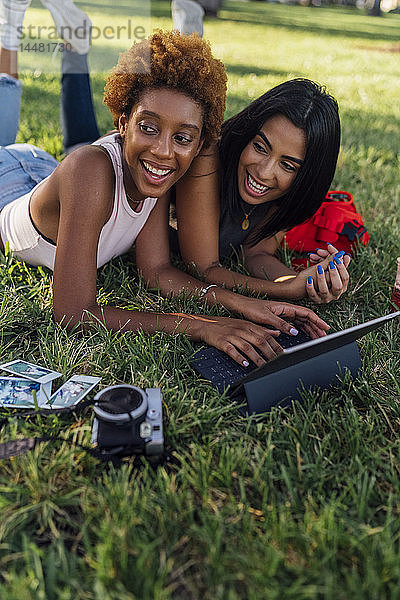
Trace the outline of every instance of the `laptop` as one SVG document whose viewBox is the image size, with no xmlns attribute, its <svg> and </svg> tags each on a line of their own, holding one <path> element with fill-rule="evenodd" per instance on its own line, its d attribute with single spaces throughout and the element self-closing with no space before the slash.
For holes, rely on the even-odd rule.
<svg viewBox="0 0 400 600">
<path fill-rule="evenodd" d="M 191 362 L 194 369 L 222 393 L 227 390 L 230 397 L 241 401 L 246 397 L 249 412 L 263 412 L 278 404 L 286 404 L 295 399 L 300 399 L 302 389 L 307 389 L 317 386 L 325 388 L 338 383 L 346 370 L 355 376 L 360 372 L 362 365 L 356 340 L 370 332 L 399 317 L 400 310 L 314 340 L 301 331 L 297 337 L 281 334 L 277 339 L 284 349 L 282 353 L 261 367 L 251 364 L 246 368 L 236 362 L 223 352 L 212 347 L 196 352 Z"/>
</svg>

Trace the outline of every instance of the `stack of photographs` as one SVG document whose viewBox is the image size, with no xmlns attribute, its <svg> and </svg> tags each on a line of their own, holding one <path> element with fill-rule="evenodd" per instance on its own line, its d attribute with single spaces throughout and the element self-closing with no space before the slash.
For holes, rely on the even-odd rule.
<svg viewBox="0 0 400 600">
<path fill-rule="evenodd" d="M 52 381 L 62 376 L 62 374 L 22 360 L 15 360 L 0 365 L 0 369 L 8 372 L 12 376 L 0 377 L 0 406 L 12 408 L 32 408 L 57 409 L 71 407 L 75 405 L 100 382 L 100 377 L 74 375 L 52 394 Z"/>
</svg>

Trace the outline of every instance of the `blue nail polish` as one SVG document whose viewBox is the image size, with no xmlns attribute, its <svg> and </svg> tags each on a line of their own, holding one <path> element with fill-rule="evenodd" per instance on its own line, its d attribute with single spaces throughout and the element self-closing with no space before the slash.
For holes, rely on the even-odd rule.
<svg viewBox="0 0 400 600">
<path fill-rule="evenodd" d="M 334 269 L 336 268 L 333 262 L 331 261 L 329 261 L 329 265 L 330 269 Z"/>
<path fill-rule="evenodd" d="M 338 265 L 341 265 L 341 262 L 339 258 L 335 256 L 334 258 L 334 262 Z"/>
<path fill-rule="evenodd" d="M 317 268 L 319 274 L 321 275 L 323 274 L 323 270 L 321 266 L 319 264 Z"/>
<path fill-rule="evenodd" d="M 335 256 L 336 258 L 340 258 L 344 256 L 345 255 L 345 251 L 340 251 L 336 253 Z"/>
<path fill-rule="evenodd" d="M 315 251 L 315 253 L 319 251 L 317 250 L 320 250 L 320 248 L 316 248 Z"/>
<path fill-rule="evenodd" d="M 312 277 L 310 276 L 308 276 L 308 284 L 312 284 Z"/>
</svg>

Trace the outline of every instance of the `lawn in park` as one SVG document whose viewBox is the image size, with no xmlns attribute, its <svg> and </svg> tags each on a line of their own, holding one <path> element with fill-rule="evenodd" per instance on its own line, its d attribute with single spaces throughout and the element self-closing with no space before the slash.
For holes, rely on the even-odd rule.
<svg viewBox="0 0 400 600">
<path fill-rule="evenodd" d="M 383 599 L 400 597 L 400 365 L 398 325 L 391 325 L 360 340 L 364 372 L 355 380 L 347 378 L 339 389 L 307 393 L 303 403 L 258 417 L 242 417 L 228 398 L 194 375 L 188 361 L 199 346 L 180 336 L 110 333 L 100 327 L 85 334 L 65 332 L 53 322 L 51 308 L 51 272 L 28 266 L 7 256 L 0 261 L 1 362 L 21 358 L 61 372 L 65 380 L 74 373 L 101 376 L 103 386 L 125 382 L 163 389 L 166 446 L 173 460 L 155 470 L 144 460 L 128 460 L 119 468 L 102 464 L 69 442 L 90 445 L 91 410 L 76 418 L 50 417 L 25 422 L 15 418 L 1 428 L 0 441 L 51 434 L 65 436 L 67 443 L 41 444 L 28 454 L 0 463 L 0 600 L 162 600 Z M 271 86 L 292 77 L 309 77 L 326 85 L 339 101 L 342 123 L 342 149 L 333 188 L 351 191 L 370 231 L 370 247 L 361 250 L 350 266 L 351 286 L 339 302 L 315 309 L 336 330 L 389 312 L 396 258 L 400 253 L 400 199 L 399 166 L 400 113 L 399 14 L 374 19 L 353 8 L 309 8 L 259 2 L 226 1 L 217 19 L 206 19 L 204 29 L 216 55 L 226 63 L 229 80 L 227 115 L 232 115 Z M 59 121 L 59 73 L 54 57 L 21 52 L 21 78 L 24 90 L 19 141 L 30 141 L 62 159 L 62 145 Z M 162 299 L 155 290 L 148 290 L 136 274 L 133 253 L 112 261 L 98 272 L 98 302 L 121 307 L 154 311 L 185 311 L 227 315 L 223 309 L 209 309 L 195 298 Z M 169 2 L 123 3 L 107 12 L 104 1 L 85 4 L 93 22 L 108 26 L 139 8 L 138 22 L 149 34 L 154 27 L 172 27 Z M 117 39 L 111 49 L 102 38 L 94 40 L 91 57 L 94 100 L 102 133 L 113 126 L 102 101 L 104 71 L 112 54 L 128 45 L 127 39 Z M 38 2 L 30 9 L 33 21 L 51 19 Z"/>
</svg>

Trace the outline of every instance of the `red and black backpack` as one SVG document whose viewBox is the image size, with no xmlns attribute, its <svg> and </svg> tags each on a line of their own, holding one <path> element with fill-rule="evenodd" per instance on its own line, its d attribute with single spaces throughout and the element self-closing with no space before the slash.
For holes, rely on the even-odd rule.
<svg viewBox="0 0 400 600">
<path fill-rule="evenodd" d="M 361 215 L 357 212 L 352 195 L 348 192 L 335 190 L 327 193 L 325 200 L 315 214 L 305 222 L 288 231 L 282 241 L 282 245 L 298 253 L 305 253 L 314 252 L 317 247 L 325 248 L 327 243 L 331 243 L 339 250 L 343 250 L 352 256 L 359 244 L 367 246 L 369 241 L 369 236 Z M 297 265 L 306 264 L 306 258 L 294 258 L 292 264 Z"/>
</svg>

